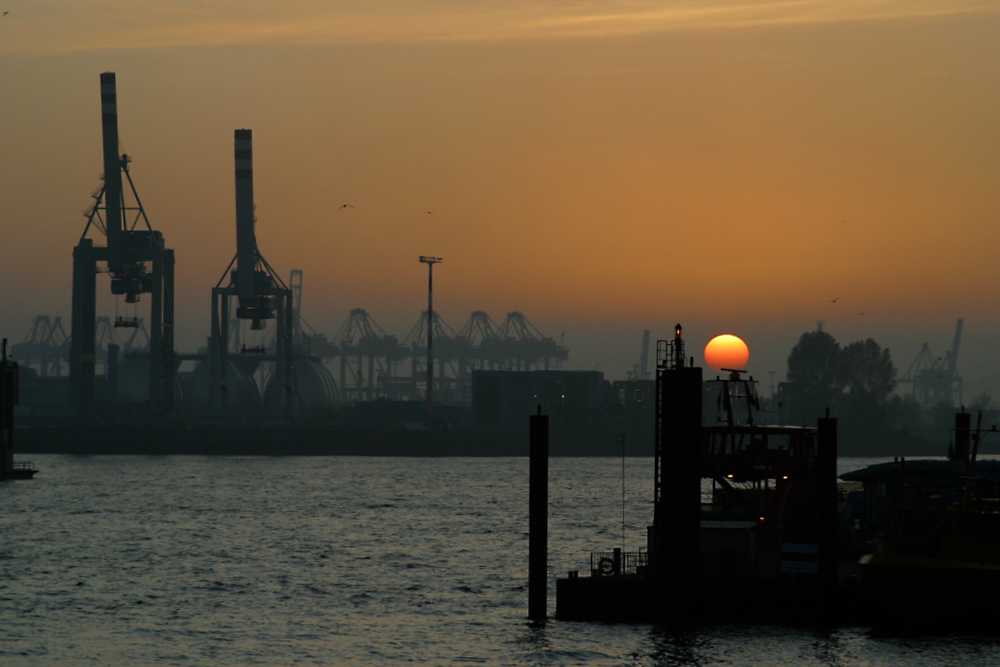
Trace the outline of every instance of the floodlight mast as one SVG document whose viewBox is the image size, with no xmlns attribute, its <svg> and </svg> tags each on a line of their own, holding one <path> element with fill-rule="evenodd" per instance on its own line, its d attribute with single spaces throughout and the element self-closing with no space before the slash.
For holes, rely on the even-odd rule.
<svg viewBox="0 0 1000 667">
<path fill-rule="evenodd" d="M 427 401 L 427 418 L 428 426 L 433 420 L 433 305 L 432 292 L 433 282 L 433 265 L 442 262 L 442 258 L 429 256 L 420 256 L 419 261 L 428 264 L 428 279 L 427 342 L 427 387 L 426 391 Z"/>
</svg>

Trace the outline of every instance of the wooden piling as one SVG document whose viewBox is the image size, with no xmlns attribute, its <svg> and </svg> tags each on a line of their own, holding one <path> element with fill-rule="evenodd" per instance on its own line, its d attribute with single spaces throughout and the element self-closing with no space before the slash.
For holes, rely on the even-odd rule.
<svg viewBox="0 0 1000 667">
<path fill-rule="evenodd" d="M 540 405 L 537 414 L 530 417 L 529 490 L 529 618 L 538 622 L 547 618 L 547 548 L 548 470 L 549 446 L 548 415 L 542 415 Z"/>
</svg>

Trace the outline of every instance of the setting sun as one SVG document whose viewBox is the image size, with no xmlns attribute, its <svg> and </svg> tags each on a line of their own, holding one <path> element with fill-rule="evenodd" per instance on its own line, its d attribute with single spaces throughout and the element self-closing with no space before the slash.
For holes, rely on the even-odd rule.
<svg viewBox="0 0 1000 667">
<path fill-rule="evenodd" d="M 704 352 L 704 358 L 709 367 L 718 372 L 726 370 L 741 370 L 745 368 L 749 358 L 749 352 L 748 347 L 742 339 L 734 335 L 728 334 L 722 334 L 711 339 L 705 347 Z"/>
</svg>

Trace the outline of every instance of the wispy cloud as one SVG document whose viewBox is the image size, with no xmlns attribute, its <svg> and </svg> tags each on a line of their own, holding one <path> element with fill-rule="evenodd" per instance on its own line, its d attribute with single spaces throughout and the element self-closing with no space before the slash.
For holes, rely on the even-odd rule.
<svg viewBox="0 0 1000 667">
<path fill-rule="evenodd" d="M 278 3 L 255 0 L 179 1 L 100 0 L 86 3 L 63 0 L 39 0 L 17 3 L 0 24 L 0 53 L 30 52 L 43 53 L 102 50 L 262 44 L 280 46 L 394 42 L 462 42 L 595 37 L 686 30 L 724 29 L 751 26 L 901 19 L 978 12 L 1000 13 L 994 0 L 776 0 L 772 2 L 748 2 L 744 0 L 638 0 L 614 3 L 586 0 L 543 4 L 524 0 L 506 2 L 443 0 L 415 3 L 408 0 L 343 0 L 337 3 L 300 0 Z"/>
</svg>

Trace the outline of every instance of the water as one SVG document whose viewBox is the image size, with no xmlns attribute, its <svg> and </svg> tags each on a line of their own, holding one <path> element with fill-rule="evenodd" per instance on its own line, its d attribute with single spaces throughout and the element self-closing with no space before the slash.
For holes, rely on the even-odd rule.
<svg viewBox="0 0 1000 667">
<path fill-rule="evenodd" d="M 35 480 L 0 483 L 0 665 L 470 665 L 789 666 L 1000 665 L 1000 642 L 983 637 L 898 639 L 874 637 L 863 628 L 819 629 L 722 626 L 679 632 L 647 625 L 612 625 L 550 621 L 538 628 L 527 623 L 527 459 L 83 457 L 34 455 L 41 472 Z M 623 546 L 621 459 L 554 459 L 550 465 L 550 575 L 588 567 L 588 552 Z M 624 548 L 632 551 L 644 546 L 645 526 L 651 518 L 651 460 L 627 459 L 625 466 Z M 554 611 L 554 582 L 550 588 L 550 613 Z"/>
</svg>

